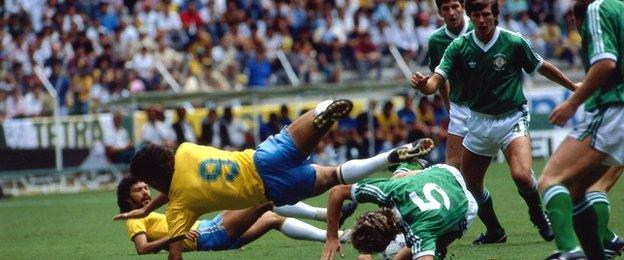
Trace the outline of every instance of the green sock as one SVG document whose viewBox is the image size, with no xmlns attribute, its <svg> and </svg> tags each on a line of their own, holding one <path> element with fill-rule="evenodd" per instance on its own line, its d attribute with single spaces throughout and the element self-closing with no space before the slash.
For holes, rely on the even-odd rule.
<svg viewBox="0 0 624 260">
<path fill-rule="evenodd" d="M 601 192 L 590 192 L 586 194 L 586 198 L 592 205 L 596 214 L 597 222 L 597 230 L 601 241 L 606 241 L 608 235 L 610 237 L 608 226 L 610 211 L 609 203 L 608 198 L 605 193 Z"/>
<path fill-rule="evenodd" d="M 604 242 L 613 240 L 617 236 L 613 231 L 609 229 L 608 225 L 610 212 L 610 203 L 608 199 L 607 194 L 599 191 L 594 191 L 586 194 L 586 197 L 591 200 L 592 205 L 597 215 L 598 225 L 598 231 L 601 236 L 601 240 Z"/>
<path fill-rule="evenodd" d="M 575 231 L 579 240 L 588 259 L 605 259 L 603 243 L 601 239 L 602 235 L 599 231 L 599 225 L 598 215 L 594 209 L 593 205 L 591 204 L 591 200 L 586 197 L 584 199 L 575 204 L 573 211 L 574 216 L 573 218 Z"/>
<path fill-rule="evenodd" d="M 545 190 L 543 197 L 543 201 L 546 206 L 546 212 L 551 222 L 551 226 L 555 235 L 555 241 L 558 249 L 561 251 L 569 252 L 579 247 L 575 236 L 572 218 L 573 209 L 572 200 L 567 189 L 561 185 L 554 185 Z"/>
</svg>

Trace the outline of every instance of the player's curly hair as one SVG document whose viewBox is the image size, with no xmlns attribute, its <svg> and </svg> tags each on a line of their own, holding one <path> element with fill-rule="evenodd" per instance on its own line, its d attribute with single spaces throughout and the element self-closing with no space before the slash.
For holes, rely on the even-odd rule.
<svg viewBox="0 0 624 260">
<path fill-rule="evenodd" d="M 396 234 L 401 233 L 398 223 L 398 219 L 395 213 L 389 208 L 382 208 L 378 210 L 366 213 L 358 218 L 351 237 L 353 247 L 359 251 L 359 252 L 369 254 L 383 252 L 391 241 L 395 239 Z"/>
<path fill-rule="evenodd" d="M 496 25 L 498 25 L 499 7 L 498 0 L 466 0 L 465 3 L 465 10 L 467 15 L 470 15 L 470 13 L 475 12 L 481 11 L 491 4 L 491 11 L 494 16 L 496 20 Z"/>
<path fill-rule="evenodd" d="M 117 203 L 119 207 L 121 213 L 128 212 L 132 210 L 132 205 L 127 201 L 130 199 L 130 195 L 131 187 L 135 184 L 141 181 L 134 176 L 128 175 L 122 179 L 119 183 L 117 187 Z"/>
<path fill-rule="evenodd" d="M 174 162 L 173 151 L 156 145 L 146 145 L 133 156 L 130 166 L 130 173 L 139 179 L 144 181 L 161 192 L 167 193 L 169 189 L 174 169 Z"/>
</svg>

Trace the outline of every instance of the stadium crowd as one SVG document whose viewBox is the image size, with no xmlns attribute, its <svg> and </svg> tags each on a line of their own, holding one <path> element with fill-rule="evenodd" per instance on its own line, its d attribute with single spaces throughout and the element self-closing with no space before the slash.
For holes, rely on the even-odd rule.
<svg viewBox="0 0 624 260">
<path fill-rule="evenodd" d="M 438 144 L 436 151 L 432 153 L 430 158 L 434 161 L 445 161 L 445 149 L 446 127 L 448 123 L 448 114 L 445 109 L 441 98 L 435 97 L 432 102 L 426 97 L 422 98 L 415 108 L 412 96 L 407 95 L 403 97 L 404 102 L 401 108 L 395 109 L 394 104 L 389 101 L 384 102 L 382 108 L 377 110 L 377 101 L 370 101 L 368 110 L 354 114 L 339 121 L 338 127 L 321 141 L 312 159 L 317 163 L 321 164 L 335 165 L 354 158 L 365 158 L 383 151 L 387 151 L 410 140 L 414 140 L 425 137 L 433 138 Z M 254 132 L 241 119 L 233 116 L 232 107 L 225 107 L 221 112 L 211 107 L 201 123 L 201 131 L 196 133 L 186 116 L 186 111 L 183 107 L 176 110 L 177 115 L 175 123 L 171 124 L 166 122 L 163 110 L 158 105 L 146 108 L 148 121 L 139 129 L 141 138 L 138 144 L 149 144 L 162 145 L 173 148 L 184 142 L 190 142 L 222 148 L 226 150 L 238 150 L 255 147 Z M 289 111 L 288 106 L 282 105 L 279 112 L 269 114 L 268 120 L 262 123 L 259 130 L 261 141 L 277 133 L 292 122 Z M 375 141 L 371 155 L 369 139 L 372 133 Z M 118 160 L 111 159 L 116 162 L 129 162 L 130 156 L 124 156 Z M 373 119 L 373 131 L 369 130 L 369 118 Z M 121 147 L 129 146 L 128 142 Z"/>
<path fill-rule="evenodd" d="M 172 0 L 123 1 L 119 0 L 86 1 L 78 0 L 6 0 L 0 14 L 1 37 L 0 54 L 0 119 L 51 115 L 53 101 L 45 92 L 34 73 L 35 66 L 41 66 L 59 95 L 62 114 L 83 114 L 98 110 L 99 103 L 141 92 L 165 90 L 169 88 L 159 69 L 167 69 L 186 91 L 237 90 L 288 84 L 288 77 L 277 57 L 282 50 L 294 71 L 304 83 L 336 82 L 377 79 L 398 76 L 398 71 L 389 77 L 381 69 L 396 66 L 388 51 L 388 45 L 395 45 L 411 66 L 427 64 L 427 41 L 432 32 L 442 23 L 436 14 L 434 1 L 427 0 L 415 1 L 304 1 L 198 0 L 194 1 Z M 502 0 L 501 25 L 526 36 L 545 57 L 562 59 L 573 65 L 577 64 L 580 38 L 567 13 L 571 1 Z"/>
</svg>

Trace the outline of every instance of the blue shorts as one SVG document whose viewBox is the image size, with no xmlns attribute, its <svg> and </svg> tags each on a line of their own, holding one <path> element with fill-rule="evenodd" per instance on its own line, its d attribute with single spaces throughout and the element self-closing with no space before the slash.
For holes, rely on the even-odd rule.
<svg viewBox="0 0 624 260">
<path fill-rule="evenodd" d="M 197 231 L 200 233 L 199 237 L 197 241 L 197 247 L 198 251 L 211 251 L 235 249 L 240 248 L 241 244 L 240 237 L 230 237 L 225 230 L 222 224 L 222 215 L 220 214 L 209 220 L 203 220 L 201 221 Z"/>
<path fill-rule="evenodd" d="M 295 145 L 291 136 L 284 128 L 281 132 L 268 138 L 258 146 L 254 155 L 254 162 L 257 170 L 264 184 L 266 197 L 273 202 L 275 206 L 280 206 L 288 204 L 294 204 L 308 197 L 313 193 L 316 177 L 316 171 L 307 159 L 307 156 L 302 155 Z"/>
</svg>

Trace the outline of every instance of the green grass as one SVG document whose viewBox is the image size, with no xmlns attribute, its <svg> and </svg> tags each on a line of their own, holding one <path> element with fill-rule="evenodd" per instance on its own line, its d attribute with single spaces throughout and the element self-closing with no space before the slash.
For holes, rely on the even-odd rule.
<svg viewBox="0 0 624 260">
<path fill-rule="evenodd" d="M 133 245 L 127 237 L 124 223 L 111 221 L 112 216 L 118 211 L 115 194 L 111 191 L 61 195 L 48 195 L 12 198 L 0 201 L 0 258 L 5 259 L 123 259 L 136 257 Z M 529 222 L 525 204 L 519 196 L 511 179 L 506 165 L 494 163 L 490 168 L 486 180 L 486 184 L 492 195 L 497 213 L 509 236 L 508 243 L 501 245 L 473 246 L 469 244 L 484 228 L 478 219 L 474 223 L 462 240 L 456 242 L 449 248 L 449 255 L 456 259 L 542 259 L 554 249 L 554 244 L 544 242 Z M 322 250 L 322 243 L 289 240 L 279 232 L 273 231 L 241 250 L 217 252 L 193 252 L 184 254 L 185 258 L 226 259 L 233 257 L 237 259 L 318 259 Z M 615 186 L 610 196 L 612 208 L 611 225 L 616 232 L 624 230 L 624 224 L 620 221 L 624 216 L 622 208 L 623 194 L 618 192 L 623 189 L 621 184 Z M 318 206 L 324 206 L 327 198 L 323 195 L 305 202 Z M 356 253 L 350 245 L 345 245 L 346 259 L 355 259 Z M 540 172 L 545 162 L 537 160 L 534 165 L 536 172 Z M 159 254 L 141 258 L 166 258 L 166 251 Z M 322 228 L 325 223 L 306 221 Z M 373 207 L 359 207 L 357 214 Z M 354 223 L 354 218 L 350 218 L 345 225 L 349 226 Z"/>
</svg>

